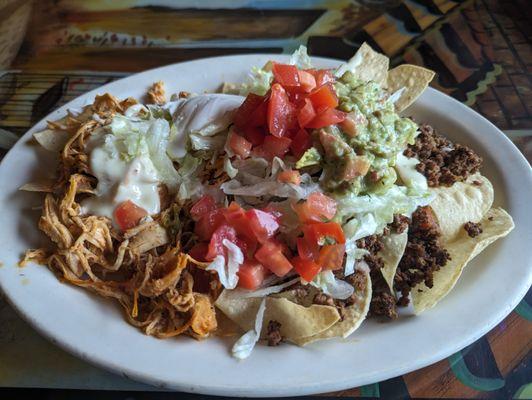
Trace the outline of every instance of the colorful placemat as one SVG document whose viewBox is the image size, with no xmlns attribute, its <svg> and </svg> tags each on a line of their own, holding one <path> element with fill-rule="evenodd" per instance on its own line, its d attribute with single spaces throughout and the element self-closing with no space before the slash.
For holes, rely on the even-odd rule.
<svg viewBox="0 0 532 400">
<path fill-rule="evenodd" d="M 530 161 L 532 157 L 532 33 L 530 2 L 525 0 L 480 0 L 474 1 L 422 0 L 318 0 L 290 1 L 274 0 L 202 1 L 199 9 L 197 1 L 125 0 L 119 2 L 70 0 L 44 0 L 36 2 L 25 1 L 0 3 L 1 26 L 27 27 L 22 46 L 8 68 L 0 73 L 0 157 L 36 122 L 58 107 L 88 91 L 134 72 L 179 61 L 215 55 L 257 52 L 286 53 L 305 43 L 313 55 L 348 59 L 364 41 L 391 57 L 393 65 L 406 62 L 427 66 L 438 73 L 432 85 L 475 109 L 508 134 Z M 507 318 L 487 335 L 456 354 L 429 367 L 390 380 L 323 396 L 402 398 L 532 398 L 532 370 L 531 361 L 532 325 L 532 291 Z M 95 368 L 64 352 L 42 338 L 16 315 L 0 297 L 0 387 L 70 388 L 149 391 L 153 388 Z M 6 41 L 0 28 L 0 47 Z"/>
</svg>

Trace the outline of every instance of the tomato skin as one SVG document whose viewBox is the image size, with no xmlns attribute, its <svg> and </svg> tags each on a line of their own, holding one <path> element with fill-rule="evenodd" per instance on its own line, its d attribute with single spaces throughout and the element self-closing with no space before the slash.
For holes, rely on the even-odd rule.
<svg viewBox="0 0 532 400">
<path fill-rule="evenodd" d="M 250 290 L 256 290 L 262 283 L 267 274 L 267 269 L 261 264 L 253 260 L 246 260 L 240 267 L 237 273 L 239 277 L 238 286 L 245 289 Z"/>
<path fill-rule="evenodd" d="M 247 141 L 249 141 L 253 146 L 257 146 L 261 145 L 264 141 L 265 135 L 263 129 L 259 127 L 247 126 L 247 127 L 243 129 L 243 134 Z"/>
<path fill-rule="evenodd" d="M 246 212 L 237 202 L 233 202 L 223 211 L 225 218 L 226 222 L 234 228 L 238 234 L 253 241 L 256 241 L 255 235 L 251 227 L 250 221 L 248 215 L 247 217 Z"/>
<path fill-rule="evenodd" d="M 211 211 L 199 219 L 195 224 L 194 231 L 198 236 L 202 240 L 209 240 L 214 232 L 219 226 L 225 222 L 223 211 L 220 209 L 216 209 Z"/>
<path fill-rule="evenodd" d="M 267 117 L 269 131 L 273 136 L 280 137 L 285 136 L 290 126 L 293 112 L 293 107 L 290 103 L 285 89 L 278 83 L 274 83 L 271 88 L 270 100 L 268 104 Z"/>
<path fill-rule="evenodd" d="M 281 277 L 287 274 L 293 267 L 290 262 L 283 253 L 283 248 L 281 244 L 273 240 L 269 240 L 264 243 L 255 254 L 255 258 L 260 262 L 267 268 L 277 276 Z"/>
<path fill-rule="evenodd" d="M 229 141 L 229 146 L 234 153 L 244 159 L 248 157 L 251 151 L 252 143 L 247 140 L 243 137 L 233 132 L 232 131 Z"/>
<path fill-rule="evenodd" d="M 282 158 L 289 150 L 292 140 L 285 137 L 277 137 L 269 135 L 265 137 L 262 147 L 268 159 L 272 159 L 276 156 Z"/>
<path fill-rule="evenodd" d="M 321 268 L 313 261 L 308 259 L 304 259 L 300 257 L 295 257 L 290 260 L 294 268 L 302 278 L 308 282 L 312 281 L 316 275 L 320 272 Z"/>
<path fill-rule="evenodd" d="M 316 110 L 323 108 L 336 108 L 338 105 L 338 98 L 335 92 L 333 87 L 329 84 L 325 84 L 317 88 L 308 95 L 308 97 Z"/>
<path fill-rule="evenodd" d="M 225 257 L 226 252 L 225 250 L 225 246 L 223 246 L 223 240 L 226 239 L 234 243 L 235 243 L 236 239 L 236 232 L 234 228 L 226 224 L 222 224 L 213 233 L 208 247 L 208 251 L 205 257 L 208 261 L 214 260 L 215 256 L 221 255 Z"/>
<path fill-rule="evenodd" d="M 314 77 L 316 81 L 316 86 L 319 87 L 325 84 L 331 83 L 335 83 L 335 79 L 330 70 L 322 69 L 318 69 L 320 70 L 307 70 L 307 72 L 311 73 Z"/>
<path fill-rule="evenodd" d="M 279 228 L 279 225 L 276 218 L 270 214 L 266 212 L 259 210 L 255 209 L 251 209 L 246 212 L 246 217 L 248 218 L 251 229 L 259 242 L 263 243 L 275 235 L 275 234 Z"/>
<path fill-rule="evenodd" d="M 190 212 L 191 216 L 194 221 L 198 221 L 202 216 L 206 215 L 206 213 L 213 211 L 216 207 L 215 201 L 213 197 L 209 195 L 204 195 L 191 207 Z"/>
<path fill-rule="evenodd" d="M 326 237 L 333 238 L 336 242 L 336 244 L 345 244 L 345 236 L 343 231 L 341 227 L 338 223 L 332 222 L 327 222 L 325 223 L 318 223 L 308 224 L 303 227 L 303 230 L 305 238 L 309 243 L 319 244 L 320 241 Z"/>
<path fill-rule="evenodd" d="M 312 146 L 312 139 L 305 129 L 300 129 L 297 133 L 293 138 L 290 147 L 291 152 L 295 157 L 300 158 L 305 152 L 307 150 Z"/>
<path fill-rule="evenodd" d="M 247 126 L 252 127 L 258 127 L 266 125 L 267 120 L 268 98 L 267 96 L 263 96 L 262 101 L 254 111 L 250 115 L 247 122 Z"/>
<path fill-rule="evenodd" d="M 126 200 L 118 205 L 114 210 L 113 215 L 114 219 L 119 227 L 123 231 L 133 228 L 133 227 L 137 226 L 141 219 L 148 215 L 146 210 L 138 206 L 130 200 Z"/>
<path fill-rule="evenodd" d="M 279 182 L 295 184 L 296 185 L 300 185 L 301 181 L 301 177 L 299 171 L 295 170 L 285 170 L 287 171 L 283 171 L 278 174 L 277 179 Z"/>
<path fill-rule="evenodd" d="M 298 114 L 298 122 L 300 127 L 303 128 L 307 126 L 311 121 L 313 121 L 316 116 L 317 115 L 313 105 L 310 99 L 306 98 L 305 100 L 304 98 L 304 103 L 303 107 L 299 109 Z"/>
<path fill-rule="evenodd" d="M 255 95 L 257 94 L 249 93 L 243 102 L 237 110 L 233 119 L 233 122 L 236 127 L 241 128 L 245 127 L 249 122 L 251 118 L 257 110 L 265 100 L 264 96 Z"/>
<path fill-rule="evenodd" d="M 309 72 L 303 70 L 299 70 L 298 72 L 299 78 L 300 83 L 303 90 L 308 93 L 312 91 L 317 85 L 316 80 L 313 74 Z"/>
<path fill-rule="evenodd" d="M 322 128 L 328 126 L 337 124 L 343 122 L 345 119 L 346 113 L 336 109 L 331 108 L 327 108 L 317 114 L 315 118 L 311 122 L 307 123 L 306 127 L 314 129 Z"/>
<path fill-rule="evenodd" d="M 273 64 L 272 73 L 273 71 L 275 81 L 282 85 L 283 87 L 287 86 L 288 87 L 295 87 L 300 86 L 300 79 L 297 67 L 293 65 L 275 63 Z"/>
<path fill-rule="evenodd" d="M 306 201 L 292 205 L 292 207 L 297 214 L 301 222 L 306 223 L 321 222 L 325 219 L 332 219 L 336 213 L 336 201 L 333 199 L 319 192 L 310 194 Z"/>
<path fill-rule="evenodd" d="M 342 268 L 343 264 L 343 260 L 345 253 L 345 244 L 335 244 L 333 245 L 327 245 L 323 246 L 320 250 L 318 259 L 317 264 L 324 270 L 336 270 Z"/>
<path fill-rule="evenodd" d="M 188 253 L 188 255 L 197 261 L 203 262 L 207 261 L 205 257 L 208 251 L 208 244 L 204 242 L 200 242 L 196 244 L 195 244 Z"/>
<path fill-rule="evenodd" d="M 315 243 L 311 243 L 303 237 L 300 237 L 296 239 L 298 254 L 302 259 L 311 260 L 317 260 L 319 256 L 319 246 Z"/>
</svg>

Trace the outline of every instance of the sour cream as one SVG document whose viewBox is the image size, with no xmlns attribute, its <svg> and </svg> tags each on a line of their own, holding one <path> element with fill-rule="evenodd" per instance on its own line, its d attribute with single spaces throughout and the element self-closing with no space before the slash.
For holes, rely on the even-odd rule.
<svg viewBox="0 0 532 400">
<path fill-rule="evenodd" d="M 244 97 L 235 95 L 221 94 L 204 94 L 167 103 L 164 107 L 171 113 L 176 129 L 176 133 L 171 137 L 167 148 L 167 152 L 170 157 L 175 160 L 179 159 L 185 156 L 186 152 L 186 145 L 187 137 L 192 133 L 198 133 L 204 136 L 211 136 L 224 130 L 231 124 L 235 111 L 244 102 Z"/>
</svg>

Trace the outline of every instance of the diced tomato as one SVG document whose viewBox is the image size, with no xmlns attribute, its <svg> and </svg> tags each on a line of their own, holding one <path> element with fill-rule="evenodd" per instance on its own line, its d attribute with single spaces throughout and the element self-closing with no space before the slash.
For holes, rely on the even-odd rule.
<svg viewBox="0 0 532 400">
<path fill-rule="evenodd" d="M 223 244 L 223 240 L 226 239 L 234 243 L 236 240 L 236 232 L 234 228 L 226 224 L 222 224 L 213 233 L 208 247 L 208 251 L 206 255 L 206 260 L 213 260 L 216 256 L 220 255 L 225 256 L 225 247 Z"/>
<path fill-rule="evenodd" d="M 319 256 L 317 264 L 324 270 L 336 270 L 342 268 L 344 255 L 345 255 L 345 244 L 335 244 L 333 245 L 325 245 L 320 249 Z"/>
<path fill-rule="evenodd" d="M 296 212 L 301 222 L 306 223 L 321 222 L 325 219 L 329 219 L 333 218 L 336 212 L 336 204 L 335 200 L 319 192 L 315 192 L 310 195 L 305 202 L 294 204 L 292 207 Z"/>
<path fill-rule="evenodd" d="M 309 243 L 316 243 L 318 244 L 327 237 L 335 240 L 337 244 L 345 244 L 345 236 L 343 231 L 341 227 L 338 223 L 332 222 L 327 222 L 325 223 L 318 223 L 308 224 L 303 227 L 303 230 L 305 238 Z"/>
<path fill-rule="evenodd" d="M 299 109 L 298 114 L 298 122 L 300 127 L 303 128 L 315 118 L 317 114 L 312 103 L 310 99 L 306 98 L 304 101 L 304 103 L 303 107 Z"/>
<path fill-rule="evenodd" d="M 301 177 L 299 171 L 295 170 L 285 170 L 287 171 L 283 171 L 278 174 L 277 179 L 279 182 L 295 184 L 296 185 L 300 185 L 301 181 Z"/>
<path fill-rule="evenodd" d="M 204 195 L 191 207 L 190 212 L 191 216 L 194 221 L 197 221 L 208 213 L 216 209 L 215 201 L 213 197 L 209 195 Z"/>
<path fill-rule="evenodd" d="M 208 244 L 204 242 L 201 242 L 194 245 L 189 252 L 189 256 L 193 258 L 197 261 L 203 262 L 207 261 L 205 257 L 208 251 Z"/>
<path fill-rule="evenodd" d="M 233 132 L 231 132 L 229 140 L 229 146 L 234 153 L 244 159 L 248 157 L 250 153 L 252 145 L 250 142 L 243 137 Z"/>
<path fill-rule="evenodd" d="M 254 255 L 256 251 L 258 244 L 255 238 L 251 238 L 244 236 L 237 236 L 235 243 L 242 251 L 244 254 L 245 258 L 253 258 Z"/>
<path fill-rule="evenodd" d="M 281 244 L 273 240 L 269 240 L 263 244 L 255 254 L 255 258 L 260 262 L 267 268 L 276 275 L 281 277 L 285 275 L 293 268 L 290 262 L 283 253 L 283 249 Z"/>
<path fill-rule="evenodd" d="M 291 120 L 293 117 L 294 112 L 293 107 L 289 101 L 286 91 L 280 84 L 274 83 L 271 88 L 270 100 L 269 101 L 267 113 L 267 117 L 269 132 L 276 137 L 280 137 L 285 136 L 291 124 Z"/>
<path fill-rule="evenodd" d="M 368 173 L 370 166 L 370 162 L 364 157 L 357 156 L 353 157 L 346 158 L 344 165 L 339 178 L 346 181 L 349 181 L 359 176 L 364 176 Z"/>
<path fill-rule="evenodd" d="M 300 257 L 295 257 L 290 260 L 294 268 L 302 278 L 308 282 L 312 281 L 316 275 L 320 272 L 320 266 L 313 261 L 308 259 L 304 259 Z"/>
<path fill-rule="evenodd" d="M 264 142 L 262 146 L 265 153 L 269 156 L 268 158 L 272 159 L 276 156 L 282 158 L 288 151 L 292 142 L 292 140 L 285 137 L 277 137 L 269 135 L 265 137 Z"/>
<path fill-rule="evenodd" d="M 318 113 L 316 117 L 312 121 L 307 124 L 307 127 L 310 128 L 316 129 L 340 123 L 345 120 L 345 113 L 339 110 L 331 108 L 328 108 L 323 111 Z"/>
<path fill-rule="evenodd" d="M 237 127 L 242 128 L 248 125 L 249 120 L 253 116 L 255 112 L 264 101 L 264 97 L 251 93 L 250 93 L 241 105 L 237 110 L 233 119 L 233 122 Z"/>
<path fill-rule="evenodd" d="M 300 79 L 297 67 L 293 65 L 283 64 L 274 63 L 272 70 L 274 77 L 275 81 L 284 86 L 292 87 L 296 86 L 300 86 Z"/>
<path fill-rule="evenodd" d="M 246 211 L 235 202 L 232 202 L 223 212 L 226 220 L 229 225 L 233 226 L 237 233 L 249 239 L 256 240 L 255 235 L 251 227 L 250 220 L 248 216 L 246 215 Z"/>
<path fill-rule="evenodd" d="M 307 72 L 311 73 L 315 78 L 316 82 L 316 86 L 319 87 L 325 84 L 329 83 L 333 83 L 335 80 L 334 76 L 332 74 L 329 70 L 323 69 L 319 69 L 321 70 L 307 70 Z"/>
<path fill-rule="evenodd" d="M 329 84 L 325 84 L 317 88 L 308 95 L 308 96 L 316 110 L 323 108 L 336 108 L 338 105 L 338 98 L 333 87 Z"/>
<path fill-rule="evenodd" d="M 312 141 L 310 136 L 305 129 L 300 129 L 297 133 L 292 139 L 290 146 L 291 151 L 294 156 L 298 158 L 302 156 L 305 152 L 307 150 L 312 146 Z"/>
<path fill-rule="evenodd" d="M 243 129 L 244 135 L 244 136 L 253 146 L 257 146 L 261 145 L 264 141 L 265 135 L 263 128 L 250 126 L 247 126 L 247 127 Z"/>
<path fill-rule="evenodd" d="M 345 134 L 351 137 L 358 136 L 360 127 L 367 123 L 365 116 L 360 113 L 352 112 L 345 115 L 345 119 L 339 124 Z"/>
<path fill-rule="evenodd" d="M 240 267 L 237 273 L 239 278 L 238 286 L 250 290 L 254 290 L 258 288 L 262 283 L 267 273 L 267 269 L 261 264 L 257 262 L 252 260 L 248 260 L 243 263 Z"/>
<path fill-rule="evenodd" d="M 299 70 L 298 72 L 299 78 L 300 83 L 303 90 L 308 93 L 312 91 L 316 86 L 316 80 L 314 76 L 309 72 L 303 70 Z"/>
<path fill-rule="evenodd" d="M 118 205 L 115 209 L 113 214 L 116 222 L 119 227 L 123 231 L 137 226 L 141 219 L 148 215 L 146 210 L 138 206 L 130 200 L 126 200 Z"/>
<path fill-rule="evenodd" d="M 273 237 L 279 228 L 279 225 L 276 218 L 270 214 L 266 212 L 260 210 L 254 209 L 246 211 L 246 215 L 249 220 L 250 226 L 258 241 L 262 243 Z"/>
<path fill-rule="evenodd" d="M 317 260 L 319 255 L 319 247 L 317 243 L 311 243 L 304 238 L 305 237 L 301 237 L 296 239 L 298 253 L 300 258 L 311 260 Z"/>
<path fill-rule="evenodd" d="M 194 231 L 198 236 L 202 240 L 209 240 L 214 232 L 219 226 L 225 222 L 223 211 L 220 209 L 216 209 L 209 212 L 198 220 L 195 225 Z"/>
<path fill-rule="evenodd" d="M 258 127 L 266 125 L 267 121 L 267 116 L 268 102 L 269 98 L 267 96 L 263 96 L 263 100 L 258 106 L 251 114 L 247 122 L 247 126 L 252 127 Z"/>
</svg>

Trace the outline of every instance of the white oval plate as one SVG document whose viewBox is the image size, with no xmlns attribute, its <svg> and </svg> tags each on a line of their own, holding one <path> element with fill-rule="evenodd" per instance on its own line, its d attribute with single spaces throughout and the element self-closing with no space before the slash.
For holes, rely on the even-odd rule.
<svg viewBox="0 0 532 400">
<path fill-rule="evenodd" d="M 530 286 L 532 279 L 532 215 L 529 204 L 532 199 L 532 172 L 526 160 L 504 134 L 484 118 L 457 101 L 433 89 L 428 89 L 409 111 L 417 120 L 429 123 L 453 140 L 469 145 L 485 158 L 483 173 L 494 183 L 497 205 L 504 207 L 515 218 L 516 228 L 510 235 L 491 246 L 469 265 L 455 289 L 435 308 L 418 317 L 408 317 L 386 324 L 369 320 L 348 339 L 318 343 L 304 348 L 288 345 L 274 347 L 258 346 L 249 359 L 240 362 L 230 357 L 229 351 L 232 341 L 215 338 L 199 342 L 189 338 L 161 340 L 146 336 L 125 322 L 120 309 L 110 301 L 100 299 L 84 290 L 61 283 L 45 267 L 30 265 L 21 270 L 15 265 L 26 248 L 37 246 L 42 237 L 37 230 L 36 223 L 40 210 L 31 210 L 42 203 L 39 196 L 16 191 L 22 184 L 53 171 L 54 167 L 41 150 L 28 143 L 32 133 L 44 128 L 45 120 L 38 123 L 11 150 L 0 165 L 0 262 L 0 285 L 10 302 L 27 321 L 52 341 L 81 358 L 122 375 L 163 388 L 227 396 L 277 396 L 300 395 L 340 390 L 391 378 L 439 361 L 476 340 L 500 322 L 520 301 Z M 96 94 L 109 92 L 119 97 L 141 97 L 153 81 L 164 80 L 169 94 L 183 90 L 196 92 L 216 90 L 223 81 L 240 82 L 252 66 L 262 66 L 269 58 L 287 62 L 287 57 L 278 55 L 244 55 L 205 59 L 172 65 L 137 74 L 109 84 L 80 97 L 46 117 L 51 121 L 63 116 L 68 108 L 75 108 L 91 102 Z M 335 67 L 339 61 L 315 58 L 317 67 Z"/>
</svg>

